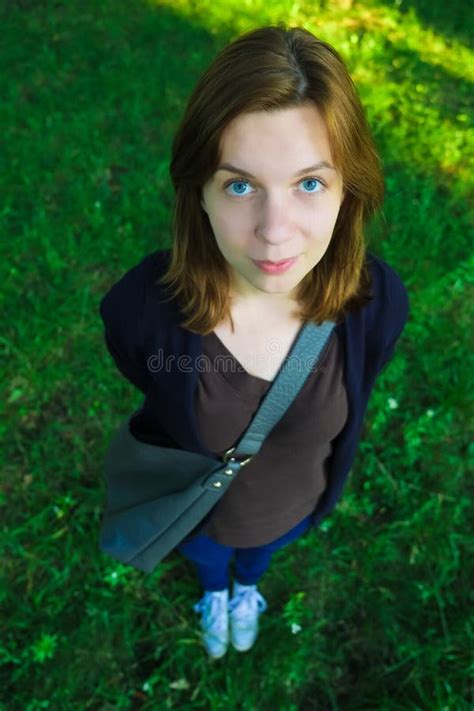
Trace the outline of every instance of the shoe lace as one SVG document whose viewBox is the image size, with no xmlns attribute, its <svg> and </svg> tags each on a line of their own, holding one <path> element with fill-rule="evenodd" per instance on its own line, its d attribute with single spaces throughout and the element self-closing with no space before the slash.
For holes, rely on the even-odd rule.
<svg viewBox="0 0 474 711">
<path fill-rule="evenodd" d="M 229 601 L 228 608 L 229 614 L 239 608 L 239 617 L 252 617 L 255 613 L 255 605 L 259 613 L 266 610 L 267 604 L 265 600 L 258 590 L 252 589 L 248 590 L 240 591 L 234 595 L 232 599 Z"/>
<path fill-rule="evenodd" d="M 199 613 L 204 613 L 207 606 L 207 619 L 213 627 L 220 618 L 222 621 L 222 625 L 226 624 L 221 613 L 225 610 L 225 598 L 213 595 L 209 596 L 205 596 L 194 606 L 194 610 Z"/>
</svg>

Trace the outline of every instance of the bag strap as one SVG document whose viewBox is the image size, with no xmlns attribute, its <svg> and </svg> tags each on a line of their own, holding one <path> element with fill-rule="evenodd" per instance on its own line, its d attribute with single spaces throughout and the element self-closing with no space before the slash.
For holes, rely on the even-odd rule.
<svg viewBox="0 0 474 711">
<path fill-rule="evenodd" d="M 224 462 L 234 461 L 240 456 L 245 456 L 244 460 L 239 462 L 240 466 L 247 464 L 259 451 L 266 437 L 276 424 L 284 415 L 294 400 L 309 376 L 315 369 L 321 354 L 335 327 L 335 322 L 328 320 L 319 325 L 312 323 L 306 323 L 302 328 L 283 364 L 249 425 L 235 446 L 229 449 L 222 458 Z"/>
</svg>

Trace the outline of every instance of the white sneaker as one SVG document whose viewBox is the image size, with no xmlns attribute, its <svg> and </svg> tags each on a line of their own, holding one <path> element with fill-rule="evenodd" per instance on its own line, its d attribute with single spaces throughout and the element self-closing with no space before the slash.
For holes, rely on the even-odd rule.
<svg viewBox="0 0 474 711">
<path fill-rule="evenodd" d="M 258 619 L 260 614 L 264 612 L 268 606 L 266 601 L 257 589 L 256 585 L 244 586 L 234 579 L 233 596 L 228 605 L 229 612 L 231 635 L 231 642 L 234 648 L 238 651 L 246 651 L 252 647 L 258 635 L 259 627 Z"/>
<path fill-rule="evenodd" d="M 209 654 L 213 659 L 217 659 L 225 655 L 228 646 L 229 636 L 228 603 L 228 599 L 229 591 L 226 589 L 221 591 L 206 591 L 200 601 L 192 606 L 196 613 L 202 613 L 201 626 L 203 633 L 203 638 L 204 644 Z"/>
</svg>

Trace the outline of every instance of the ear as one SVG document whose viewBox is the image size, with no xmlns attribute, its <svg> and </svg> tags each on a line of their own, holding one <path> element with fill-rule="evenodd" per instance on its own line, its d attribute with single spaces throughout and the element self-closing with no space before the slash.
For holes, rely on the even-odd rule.
<svg viewBox="0 0 474 711">
<path fill-rule="evenodd" d="M 206 208 L 204 199 L 202 199 L 201 202 L 202 207 L 205 212 L 207 213 L 207 208 Z"/>
</svg>

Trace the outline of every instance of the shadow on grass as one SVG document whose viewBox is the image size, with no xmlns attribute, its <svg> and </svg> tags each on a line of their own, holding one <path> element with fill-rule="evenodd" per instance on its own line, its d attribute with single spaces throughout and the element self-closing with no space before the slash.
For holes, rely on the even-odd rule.
<svg viewBox="0 0 474 711">
<path fill-rule="evenodd" d="M 473 46 L 474 9 L 471 3 L 464 0 L 453 0 L 449 2 L 443 2 L 443 0 L 402 0 L 394 2 L 389 0 L 377 0 L 377 4 L 391 7 L 395 5 L 402 14 L 406 14 L 410 9 L 414 10 L 421 23 L 443 37 L 448 43 L 450 37 L 456 38 L 469 47 Z"/>
</svg>

